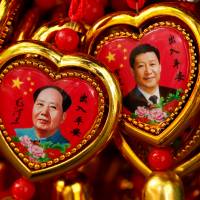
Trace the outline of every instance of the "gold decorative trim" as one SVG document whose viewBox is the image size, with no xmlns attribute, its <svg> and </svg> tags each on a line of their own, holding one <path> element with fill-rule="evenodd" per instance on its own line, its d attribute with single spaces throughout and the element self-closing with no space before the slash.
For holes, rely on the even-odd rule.
<svg viewBox="0 0 200 200">
<path fill-rule="evenodd" d="M 141 39 L 144 35 L 153 30 L 157 28 L 164 27 L 168 27 L 173 28 L 180 32 L 184 37 L 188 43 L 189 49 L 191 66 L 190 73 L 188 80 L 187 87 L 184 91 L 184 93 L 178 105 L 175 109 L 166 120 L 157 125 L 150 125 L 145 123 L 139 122 L 136 120 L 131 118 L 130 115 L 124 114 L 122 115 L 124 120 L 128 123 L 132 124 L 138 128 L 143 130 L 153 135 L 159 135 L 163 130 L 165 128 L 168 126 L 181 111 L 184 106 L 189 95 L 188 96 L 189 91 L 191 91 L 194 84 L 194 81 L 193 81 L 196 76 L 197 68 L 197 63 L 195 51 L 195 46 L 193 45 L 193 41 L 190 37 L 190 34 L 186 32 L 186 30 L 181 27 L 181 26 L 169 21 L 162 21 L 153 24 L 143 30 L 143 32 L 138 35 L 134 33 L 128 32 L 124 32 L 122 31 L 109 34 L 111 35 L 106 36 L 101 40 L 99 42 L 96 47 L 96 49 L 94 52 L 95 57 L 99 52 L 103 46 L 110 42 L 111 40 L 121 38 L 131 38 L 137 40 Z"/>
<path fill-rule="evenodd" d="M 185 145 L 184 143 L 184 147 L 181 148 L 176 154 L 175 156 L 174 154 L 174 160 L 177 162 L 181 161 L 184 158 L 197 147 L 199 146 L 200 142 L 200 124 L 199 126 L 194 134 L 186 143 Z"/>
<path fill-rule="evenodd" d="M 139 139 L 142 142 L 146 142 L 147 144 L 160 147 L 169 146 L 181 133 L 187 126 L 189 121 L 199 114 L 200 92 L 200 80 L 199 61 L 200 49 L 198 48 L 200 45 L 200 22 L 194 18 L 194 16 L 190 15 L 177 7 L 173 7 L 168 4 L 162 3 L 155 5 L 151 5 L 142 10 L 141 12 L 136 15 L 132 12 L 114 13 L 104 17 L 94 25 L 86 34 L 85 40 L 86 46 L 86 51 L 90 54 L 94 55 L 94 48 L 97 51 L 96 45 L 103 36 L 112 29 L 114 31 L 120 28 L 130 28 L 129 30 L 140 30 L 146 26 L 150 28 L 149 24 L 155 24 L 155 26 L 160 24 L 155 21 L 162 21 L 169 20 L 182 25 L 186 29 L 188 33 L 180 26 L 177 30 L 182 29 L 182 33 L 189 44 L 190 64 L 189 68 L 190 74 L 188 81 L 190 81 L 187 85 L 189 89 L 184 91 L 186 96 L 179 103 L 178 107 L 182 108 L 185 105 L 179 114 L 170 124 L 167 128 L 162 131 L 159 135 L 147 133 L 143 130 L 136 128 L 124 120 L 124 123 L 121 123 L 120 129 L 121 133 L 115 139 L 117 146 L 125 157 L 127 158 L 132 165 L 138 169 L 141 173 L 147 177 L 152 173 L 151 169 L 142 161 L 127 142 L 124 133 L 129 135 L 131 137 Z M 195 155 L 192 155 L 186 159 L 182 160 L 181 164 L 177 163 L 172 170 L 181 176 L 187 175 L 200 167 L 200 152 Z M 175 114 L 180 110 L 175 109 Z M 117 140 L 121 137 L 121 142 Z M 115 37 L 114 33 L 111 37 Z M 195 40 L 193 42 L 190 37 Z M 163 124 L 164 128 L 167 125 Z M 190 95 L 188 99 L 187 95 Z M 196 145 L 199 145 L 197 141 Z"/>
<path fill-rule="evenodd" d="M 2 132 L 6 140 L 10 146 L 21 160 L 30 168 L 36 170 L 57 164 L 59 162 L 69 158 L 75 154 L 75 153 L 83 148 L 83 146 L 87 144 L 90 140 L 94 138 L 95 134 L 101 123 L 103 117 L 105 105 L 105 101 L 102 90 L 96 79 L 95 79 L 91 76 L 82 72 L 58 72 L 60 73 L 55 72 L 43 62 L 33 59 L 27 58 L 24 60 L 16 60 L 11 63 L 4 69 L 0 75 L 0 82 L 1 84 L 2 80 L 6 74 L 14 68 L 21 67 L 22 69 L 23 65 L 31 65 L 35 67 L 36 69 L 40 69 L 41 70 L 54 80 L 58 80 L 64 78 L 70 77 L 79 78 L 86 81 L 91 87 L 95 89 L 98 95 L 98 113 L 94 123 L 93 124 L 91 128 L 84 136 L 80 143 L 78 144 L 68 152 L 64 154 L 63 154 L 58 158 L 48 161 L 49 162 L 35 163 L 31 162 L 23 153 L 21 153 L 14 143 L 11 138 L 6 131 L 6 130 L 3 124 L 4 124 L 2 119 L 0 119 L 0 132 Z"/>
<path fill-rule="evenodd" d="M 100 115 L 96 119 L 92 127 L 78 145 L 74 145 L 73 151 L 67 152 L 56 159 L 43 163 L 39 163 L 39 167 L 32 162 L 26 160 L 22 153 L 20 153 L 18 148 L 15 147 L 11 148 L 10 143 L 6 142 L 6 137 L 10 137 L 2 126 L 0 133 L 0 144 L 3 148 L 2 151 L 7 159 L 9 159 L 18 170 L 25 176 L 33 180 L 37 180 L 71 170 L 79 166 L 105 147 L 105 146 L 111 138 L 118 123 L 121 110 L 121 93 L 118 82 L 115 79 L 108 71 L 92 58 L 83 54 L 63 55 L 55 51 L 44 44 L 39 43 L 35 41 L 24 41 L 10 46 L 0 54 L 0 82 L 4 78 L 6 73 L 10 70 L 18 67 L 14 61 L 19 59 L 22 64 L 28 61 L 30 63 L 31 59 L 45 62 L 51 69 L 47 67 L 44 72 L 52 76 L 56 79 L 62 78 L 61 74 L 70 76 L 70 73 L 78 73 L 77 78 L 84 79 L 95 89 L 99 95 L 99 111 Z M 102 119 L 101 125 L 97 128 L 99 121 L 97 119 Z M 94 128 L 95 129 L 98 134 L 95 134 Z M 12 61 L 13 66 L 9 65 Z M 23 157 L 21 160 L 19 156 Z M 41 62 L 41 68 L 43 68 Z M 92 139 L 89 143 L 88 141 Z M 36 63 L 33 67 L 35 67 Z"/>
<path fill-rule="evenodd" d="M 121 132 L 118 132 L 118 133 L 114 138 L 115 141 L 122 154 L 131 164 L 131 165 L 135 167 L 146 177 L 150 176 L 150 175 L 152 172 L 152 170 L 144 163 L 142 159 L 138 157 L 138 155 L 132 150 L 130 146 L 127 142 L 123 136 Z"/>
<path fill-rule="evenodd" d="M 4 20 L 2 25 L 1 23 L 0 34 L 0 49 L 2 48 L 5 41 L 6 40 L 9 33 L 12 30 L 14 21 L 16 19 L 16 15 L 20 7 L 21 2 L 17 3 L 16 0 L 12 0 L 9 4 L 8 0 L 2 0 L 0 5 L 0 9 L 2 13 L 3 12 L 1 16 L 3 19 L 5 16 L 5 22 Z M 14 6 L 12 5 L 14 5 L 17 6 L 13 9 Z M 3 7 L 7 7 L 6 9 Z M 0 17 L 0 21 L 2 20 Z M 8 13 L 5 12 L 7 11 Z"/>
</svg>

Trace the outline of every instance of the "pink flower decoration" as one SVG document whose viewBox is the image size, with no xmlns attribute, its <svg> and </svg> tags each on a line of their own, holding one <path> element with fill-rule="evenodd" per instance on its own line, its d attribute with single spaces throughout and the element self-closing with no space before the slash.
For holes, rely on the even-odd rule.
<svg viewBox="0 0 200 200">
<path fill-rule="evenodd" d="M 142 106 L 138 106 L 136 110 L 135 109 L 135 114 L 139 117 L 145 117 L 149 115 L 149 110 L 145 108 L 147 107 Z"/>
<path fill-rule="evenodd" d="M 43 148 L 38 146 L 39 145 L 31 145 L 30 147 L 29 145 L 28 151 L 34 156 L 32 157 L 38 158 L 42 157 L 43 159 L 45 155 Z"/>
<path fill-rule="evenodd" d="M 149 116 L 147 117 L 151 120 L 155 120 L 159 122 L 163 121 L 167 116 L 168 115 L 164 112 L 163 112 L 161 108 L 153 108 L 155 109 L 151 109 L 149 112 Z"/>
<path fill-rule="evenodd" d="M 26 147 L 30 147 L 32 144 L 31 140 L 30 139 L 26 134 L 25 136 L 23 136 L 19 138 L 22 145 Z"/>
<path fill-rule="evenodd" d="M 34 158 L 30 156 L 29 155 L 29 160 L 32 162 L 36 162 L 38 161 Z"/>
</svg>

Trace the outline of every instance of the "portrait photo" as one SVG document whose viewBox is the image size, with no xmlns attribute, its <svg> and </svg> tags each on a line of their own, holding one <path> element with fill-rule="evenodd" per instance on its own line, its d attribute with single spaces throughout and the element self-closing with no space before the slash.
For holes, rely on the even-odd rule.
<svg viewBox="0 0 200 200">
<path fill-rule="evenodd" d="M 85 80 L 81 78 L 72 76 L 54 81 L 36 68 L 31 69 L 31 70 L 25 67 L 20 67 L 9 72 L 2 83 L 0 89 L 1 101 L 0 110 L 2 119 L 13 142 L 19 150 L 22 153 L 30 160 L 33 162 L 47 162 L 69 152 L 82 142 L 83 138 L 85 138 L 95 126 L 97 117 L 98 119 L 99 106 L 103 106 L 99 102 L 99 92 Z"/>
<path fill-rule="evenodd" d="M 141 117 L 144 123 L 146 120 L 151 120 L 152 123 L 161 122 L 165 120 L 170 112 L 172 112 L 178 104 L 178 100 L 182 97 L 180 96 L 183 89 L 177 89 L 164 86 L 160 85 L 162 66 L 160 62 L 160 54 L 159 50 L 155 47 L 149 44 L 142 44 L 137 46 L 131 51 L 130 58 L 130 63 L 131 69 L 133 73 L 136 85 L 133 90 L 130 91 L 127 95 L 123 97 L 123 104 L 125 108 L 133 114 L 130 115 L 134 118 Z"/>
<path fill-rule="evenodd" d="M 152 30 L 145 32 L 141 37 L 131 33 L 123 36 L 117 36 L 113 38 L 110 38 L 100 41 L 95 52 L 97 59 L 104 63 L 107 67 L 116 77 L 119 81 L 123 97 L 123 114 L 130 118 L 138 122 L 157 126 L 164 121 L 174 112 L 180 101 L 188 84 L 190 69 L 189 71 L 190 61 L 189 45 L 183 34 L 179 30 L 168 28 L 170 27 L 155 26 Z"/>
</svg>

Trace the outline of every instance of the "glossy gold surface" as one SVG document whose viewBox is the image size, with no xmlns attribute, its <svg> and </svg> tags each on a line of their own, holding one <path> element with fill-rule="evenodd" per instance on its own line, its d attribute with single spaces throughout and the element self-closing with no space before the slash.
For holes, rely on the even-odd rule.
<svg viewBox="0 0 200 200">
<path fill-rule="evenodd" d="M 83 26 L 75 22 L 70 21 L 66 21 L 61 24 L 55 24 L 55 22 L 52 26 L 50 22 L 50 24 L 46 24 L 38 28 L 35 32 L 32 37 L 33 40 L 43 41 L 47 41 L 48 37 L 53 33 L 60 30 L 65 28 L 69 28 L 81 34 L 82 34 L 81 39 L 80 37 L 81 41 L 83 37 L 83 32 L 84 34 L 85 30 Z M 21 35 L 20 38 L 17 40 L 22 40 L 23 38 Z M 23 32 L 22 30 L 22 34 L 23 36 Z"/>
<path fill-rule="evenodd" d="M 139 30 L 140 34 L 144 28 L 146 32 L 148 26 L 150 27 L 158 25 L 164 21 L 174 24 L 181 24 L 181 27 L 184 27 L 183 31 L 190 33 L 192 39 L 188 38 L 189 46 L 193 43 L 198 47 L 200 46 L 200 25 L 199 21 L 179 8 L 177 7 L 171 7 L 170 4 L 156 4 L 142 10 L 138 15 L 134 15 L 134 13 L 128 12 L 122 12 L 114 13 L 105 17 L 94 25 L 91 29 L 89 29 L 85 36 L 86 48 L 91 55 L 95 55 L 95 50 L 98 43 L 101 45 L 100 41 L 104 39 L 107 43 L 109 32 L 112 38 L 115 36 L 115 26 L 118 27 L 118 35 L 127 33 L 120 32 L 120 27 L 128 25 L 130 34 L 131 27 Z M 193 60 L 194 56 L 190 57 L 191 66 L 188 67 L 192 76 L 198 77 L 195 81 L 195 83 L 191 89 L 192 91 L 186 103 L 176 118 L 174 118 L 168 127 L 161 130 L 161 134 L 157 135 L 150 134 L 144 130 L 140 129 L 122 118 L 121 132 L 120 136 L 115 137 L 116 142 L 124 156 L 141 172 L 147 177 L 152 173 L 151 169 L 144 163 L 138 157 L 131 148 L 128 143 L 124 138 L 122 132 L 128 134 L 132 137 L 136 137 L 140 140 L 152 145 L 161 147 L 169 145 L 186 127 L 188 121 L 198 115 L 200 100 L 200 72 L 199 68 L 200 66 L 198 58 L 200 54 L 200 48 L 195 48 L 193 49 L 188 49 L 189 52 L 195 52 L 197 59 Z M 185 162 L 171 169 L 181 176 L 183 176 L 197 169 L 200 164 L 200 157 L 198 153 L 197 155 Z M 195 149 L 200 145 L 196 139 Z M 194 67 L 196 71 L 194 75 L 193 73 Z M 154 199 L 153 197 L 148 199 Z"/>
<path fill-rule="evenodd" d="M 1 23 L 6 14 L 7 8 L 6 4 L 7 6 L 8 4 L 8 0 L 1 0 L 0 3 L 0 23 Z"/>
<path fill-rule="evenodd" d="M 111 27 L 111 26 L 120 25 L 128 25 L 139 28 L 141 26 L 147 21 L 154 18 L 163 17 L 167 19 L 166 17 L 172 17 L 176 20 L 177 19 L 179 19 L 189 26 L 189 28 L 194 32 L 195 36 L 199 35 L 199 30 L 200 26 L 198 22 L 191 16 L 187 14 L 183 11 L 178 8 L 174 7 L 168 6 L 168 4 L 161 4 L 159 5 L 157 4 L 150 7 L 147 7 L 144 9 L 138 15 L 134 15 L 134 13 L 132 12 L 117 12 L 106 16 L 99 21 L 92 27 L 90 28 L 86 34 L 85 41 L 88 47 L 88 53 L 92 53 L 92 48 L 94 43 L 98 36 L 102 34 L 102 32 Z M 198 41 L 199 44 L 199 38 L 197 37 Z"/>
<path fill-rule="evenodd" d="M 122 135 L 123 134 L 118 133 L 117 135 L 116 133 L 115 140 L 116 142 L 118 147 L 125 158 L 136 168 L 145 176 L 147 177 L 151 175 L 152 171 L 146 164 L 142 162 L 142 161 L 134 152 L 128 144 Z"/>
<path fill-rule="evenodd" d="M 53 199 L 56 200 L 90 200 L 92 199 L 88 191 L 87 185 L 81 182 L 68 181 L 66 180 L 59 179 L 59 180 L 55 182 L 54 188 Z"/>
<path fill-rule="evenodd" d="M 95 46 L 97 41 L 100 37 L 102 33 L 103 34 L 113 26 L 120 25 L 128 25 L 140 29 L 148 20 L 148 23 L 153 24 L 155 23 L 155 19 L 158 21 L 168 20 L 169 16 L 171 21 L 179 23 L 179 21 L 187 26 L 186 32 L 192 32 L 196 41 L 197 41 L 196 45 L 200 47 L 200 23 L 194 18 L 178 8 L 172 7 L 164 4 L 158 5 L 159 4 L 148 7 L 138 14 L 139 15 L 134 16 L 134 14 L 130 12 L 123 13 L 121 12 L 110 15 L 105 17 L 97 23 L 87 32 L 85 37 L 86 47 L 88 49 L 88 53 L 93 55 Z M 163 129 L 160 127 L 162 130 L 159 135 L 153 135 L 135 126 L 126 120 L 122 120 L 122 132 L 130 133 L 131 135 L 147 142 L 153 145 L 164 146 L 168 144 L 174 140 L 174 138 L 178 136 L 185 127 L 185 122 L 190 120 L 194 116 L 198 113 L 199 109 L 200 97 L 200 79 L 197 79 L 191 94 L 183 108 L 176 118 L 172 121 L 168 127 Z M 200 55 L 200 49 L 196 49 L 197 56 Z M 198 70 L 195 76 L 200 76 L 200 70 Z M 193 69 L 192 63 L 188 70 L 192 71 Z M 199 63 L 195 66 L 199 68 Z"/>
<path fill-rule="evenodd" d="M 17 19 L 17 15 L 20 9 L 23 5 L 22 0 L 1 0 L 0 3 L 0 49 L 4 46 L 4 42 L 5 44 L 9 38 L 10 37 L 13 30 L 13 28 Z"/>
<path fill-rule="evenodd" d="M 89 200 L 89 199 L 91 200 L 89 193 L 87 191 L 86 185 L 80 182 L 75 182 L 67 183 L 66 181 L 62 180 L 57 180 L 55 184 L 55 191 L 54 200 Z"/>
<path fill-rule="evenodd" d="M 198 154 L 188 160 L 182 164 L 176 167 L 174 170 L 179 176 L 183 176 L 187 175 L 191 173 L 199 168 L 200 168 L 200 153 L 198 153 Z"/>
<path fill-rule="evenodd" d="M 63 190 L 62 194 L 63 200 L 87 200 L 87 198 L 88 194 L 85 194 L 84 191 L 83 185 L 80 183 L 77 182 L 70 185 L 66 186 L 65 187 Z"/>
<path fill-rule="evenodd" d="M 89 58 L 85 55 L 66 55 L 64 56 L 48 48 L 37 43 L 27 42 L 22 42 L 17 44 L 10 47 L 0 54 L 0 69 L 11 59 L 13 59 L 20 55 L 35 56 L 39 55 L 44 57 L 55 64 L 58 69 L 64 67 L 70 69 L 78 70 L 82 70 L 97 77 L 103 84 L 108 95 L 108 100 L 109 104 L 105 123 L 102 124 L 101 131 L 95 138 L 94 140 L 84 147 L 81 151 L 59 163 L 53 165 L 53 162 L 48 162 L 46 167 L 42 169 L 43 162 L 42 164 L 37 166 L 35 165 L 34 169 L 30 169 L 33 167 L 32 163 L 26 164 L 26 160 L 23 160 L 23 155 L 19 154 L 22 157 L 21 160 L 8 144 L 9 140 L 9 135 L 5 131 L 1 131 L 0 138 L 0 144 L 5 155 L 22 174 L 34 180 L 55 175 L 55 174 L 70 170 L 85 162 L 88 159 L 103 148 L 112 136 L 113 132 L 116 127 L 119 120 L 119 114 L 121 110 L 121 93 L 117 82 L 104 67 L 102 67 L 91 58 Z"/>
<path fill-rule="evenodd" d="M 143 192 L 142 199 L 145 200 L 183 200 L 184 198 L 183 191 L 183 187 L 180 179 L 175 173 L 171 172 L 158 172 L 156 173 L 152 173 L 152 174 L 147 181 L 144 187 Z"/>
</svg>

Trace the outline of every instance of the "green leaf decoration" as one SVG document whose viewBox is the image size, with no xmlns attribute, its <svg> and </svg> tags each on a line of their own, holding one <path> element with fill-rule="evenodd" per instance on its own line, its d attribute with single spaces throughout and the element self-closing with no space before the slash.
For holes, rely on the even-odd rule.
<svg viewBox="0 0 200 200">
<path fill-rule="evenodd" d="M 65 150 L 64 145 L 63 145 L 59 143 L 56 143 L 52 145 L 51 148 L 54 149 L 58 149 L 62 152 L 66 151 Z"/>
<path fill-rule="evenodd" d="M 159 103 L 155 105 L 157 108 L 162 108 L 165 102 L 164 98 L 162 97 L 161 96 Z"/>
<path fill-rule="evenodd" d="M 12 136 L 12 141 L 15 142 L 20 142 L 20 141 L 19 137 L 15 136 L 13 138 Z"/>
<path fill-rule="evenodd" d="M 184 91 L 182 89 L 178 89 L 177 88 L 176 93 L 169 93 L 169 94 L 166 99 L 166 103 L 167 103 L 174 100 L 180 100 L 181 96 L 181 93 Z"/>
<path fill-rule="evenodd" d="M 45 142 L 41 142 L 40 145 L 43 149 L 45 149 L 52 148 L 53 142 L 49 141 Z"/>
<path fill-rule="evenodd" d="M 165 106 L 167 106 L 167 104 L 171 103 L 171 101 L 173 106 L 173 103 L 177 103 L 172 101 L 175 101 L 173 100 L 179 101 L 181 98 L 183 91 L 182 89 L 177 89 L 176 92 L 172 93 L 169 93 L 167 97 L 166 96 L 166 100 L 165 98 L 161 97 L 159 103 L 156 104 L 151 107 L 152 106 L 147 106 L 144 108 L 150 111 L 151 109 L 158 108 L 164 113 L 167 115 L 165 116 L 163 116 L 163 120 L 168 116 L 169 116 L 171 112 L 167 111 Z M 155 119 L 149 120 L 150 121 L 144 123 L 147 123 L 151 125 L 155 125 L 160 123 L 160 121 L 157 121 L 155 117 Z M 130 114 L 130 117 L 136 119 L 136 121 L 139 117 L 138 116 L 135 112 Z M 148 114 L 149 115 L 147 111 L 147 114 L 142 116 L 143 117 L 144 117 L 148 119 L 149 118 Z M 162 108 L 165 107 L 165 109 Z"/>
<path fill-rule="evenodd" d="M 130 117 L 133 118 L 137 118 L 137 114 L 135 113 L 131 113 Z"/>
<path fill-rule="evenodd" d="M 50 160 L 50 158 L 46 157 L 43 158 L 41 157 L 37 159 L 39 162 L 46 162 Z"/>
<path fill-rule="evenodd" d="M 158 124 L 158 121 L 154 120 L 153 120 L 149 121 L 148 125 L 149 124 L 153 125 Z"/>
<path fill-rule="evenodd" d="M 60 151 L 64 154 L 66 151 L 66 149 L 70 147 L 70 145 L 71 144 L 67 143 L 63 145 L 64 149 L 63 151 Z"/>
<path fill-rule="evenodd" d="M 63 153 L 65 153 L 67 148 L 69 148 L 70 144 L 68 143 L 60 144 L 62 143 L 58 143 L 54 144 L 50 147 L 53 149 L 57 149 L 61 151 Z"/>
<path fill-rule="evenodd" d="M 31 157 L 33 157 L 33 155 L 29 152 L 26 153 L 26 154 Z"/>
</svg>

